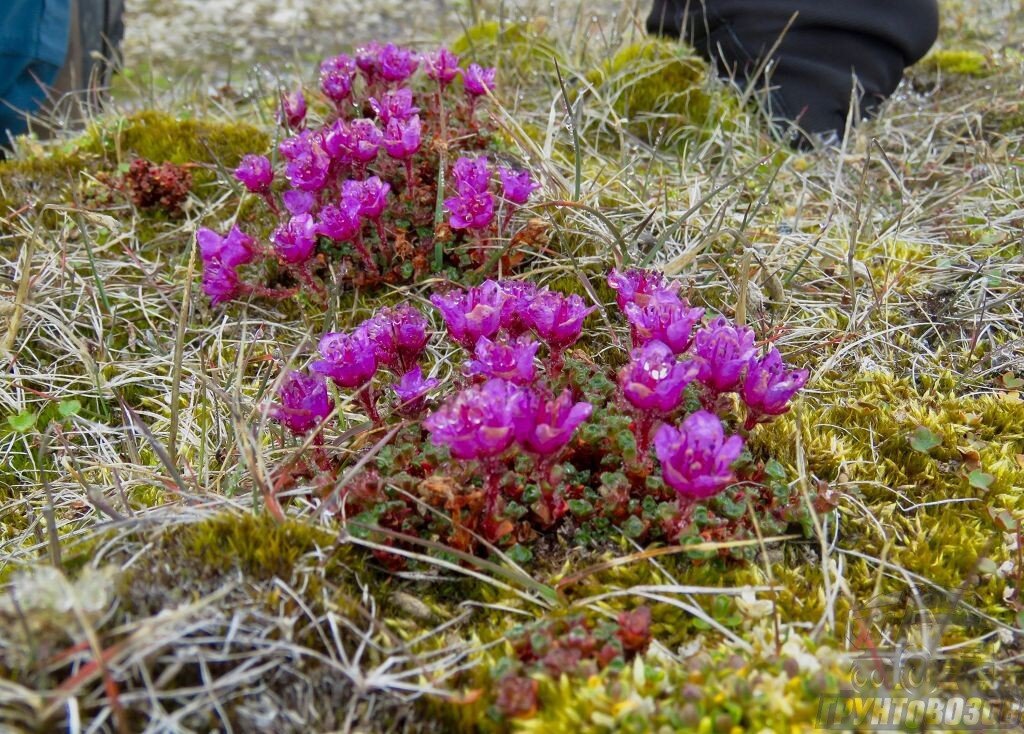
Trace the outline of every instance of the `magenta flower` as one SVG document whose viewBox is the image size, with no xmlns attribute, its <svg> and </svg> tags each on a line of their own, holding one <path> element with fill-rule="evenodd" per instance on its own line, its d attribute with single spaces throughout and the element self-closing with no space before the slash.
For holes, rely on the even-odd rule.
<svg viewBox="0 0 1024 734">
<path fill-rule="evenodd" d="M 321 146 L 311 143 L 306 150 L 300 152 L 286 164 L 285 174 L 293 188 L 310 192 L 318 192 L 325 187 L 330 173 L 331 159 Z"/>
<path fill-rule="evenodd" d="M 280 422 L 297 435 L 302 435 L 315 428 L 333 411 L 334 403 L 329 394 L 325 381 L 321 375 L 307 375 L 293 370 L 288 375 L 278 391 L 278 403 L 271 406 L 269 413 L 270 417 Z"/>
<path fill-rule="evenodd" d="M 513 402 L 515 418 L 516 440 L 529 451 L 544 456 L 555 454 L 567 445 L 577 427 L 589 418 L 594 407 L 590 404 L 585 402 L 574 403 L 570 390 L 566 389 L 556 398 L 543 398 L 528 390 L 521 391 L 519 398 Z"/>
<path fill-rule="evenodd" d="M 656 295 L 651 297 L 647 305 L 642 307 L 632 302 L 626 304 L 624 309 L 627 319 L 632 327 L 634 346 L 656 340 L 663 342 L 678 355 L 687 351 L 692 343 L 694 326 L 699 323 L 704 314 L 704 308 L 691 308 L 685 299 L 677 299 L 673 293 L 670 298 L 660 298 Z"/>
<path fill-rule="evenodd" d="M 375 220 L 381 216 L 387 204 L 387 196 L 390 190 L 390 183 L 382 182 L 379 177 L 373 176 L 362 181 L 348 180 L 342 184 L 342 198 L 356 204 L 360 215 L 368 219 Z"/>
<path fill-rule="evenodd" d="M 694 337 L 694 348 L 695 360 L 700 368 L 698 379 L 713 392 L 722 393 L 736 390 L 741 383 L 743 372 L 755 352 L 753 331 L 747 327 L 738 327 L 730 323 L 724 317 L 719 316 L 707 326 L 697 331 Z"/>
<path fill-rule="evenodd" d="M 520 205 L 526 204 L 533 191 L 540 187 L 539 183 L 533 182 L 529 171 L 524 169 L 519 171 L 504 167 L 499 167 L 498 171 L 502 184 L 504 198 L 513 204 Z"/>
<path fill-rule="evenodd" d="M 316 196 L 311 192 L 296 190 L 288 190 L 283 193 L 281 198 L 287 211 L 293 216 L 306 214 L 313 210 L 317 202 Z"/>
<path fill-rule="evenodd" d="M 475 359 L 468 361 L 463 369 L 468 376 L 480 375 L 489 378 L 500 378 L 518 384 L 524 385 L 532 383 L 536 377 L 534 359 L 541 344 L 527 337 L 522 337 L 512 342 L 495 342 L 485 336 L 481 336 L 476 342 L 474 349 Z"/>
<path fill-rule="evenodd" d="M 357 67 L 365 76 L 368 82 L 372 83 L 378 72 L 382 47 L 376 40 L 371 42 L 357 48 L 355 54 L 355 63 Z"/>
<path fill-rule="evenodd" d="M 282 93 L 279 119 L 281 123 L 292 129 L 299 129 L 304 123 L 307 112 L 307 104 L 303 93 L 301 87 L 289 93 Z"/>
<path fill-rule="evenodd" d="M 255 257 L 255 240 L 233 225 L 227 236 L 223 238 L 215 232 L 207 228 L 201 228 L 197 231 L 196 236 L 200 249 L 201 258 L 205 264 L 218 263 L 229 268 L 234 268 L 240 265 L 250 263 Z"/>
<path fill-rule="evenodd" d="M 382 95 L 380 100 L 370 97 L 369 102 L 370 106 L 382 124 L 386 126 L 394 119 L 402 121 L 408 120 L 419 112 L 419 108 L 413 105 L 413 92 L 407 88 L 387 91 Z"/>
<path fill-rule="evenodd" d="M 714 415 L 705 411 L 697 411 L 685 419 L 680 430 L 668 424 L 661 425 L 654 438 L 655 452 L 662 466 L 662 471 L 665 482 L 679 493 L 682 499 L 689 501 L 708 498 L 720 492 L 735 480 L 731 465 L 741 454 L 744 444 L 743 439 L 736 434 L 726 438 L 720 420 Z"/>
<path fill-rule="evenodd" d="M 411 50 L 389 43 L 380 49 L 378 59 L 378 70 L 381 77 L 387 81 L 396 82 L 406 80 L 415 72 L 419 64 L 419 59 Z"/>
<path fill-rule="evenodd" d="M 359 235 L 362 229 L 362 220 L 359 214 L 359 206 L 357 201 L 343 198 L 339 203 L 325 206 L 321 209 L 316 229 L 317 233 L 323 235 L 336 242 L 344 242 L 353 240 Z"/>
<path fill-rule="evenodd" d="M 310 147 L 314 142 L 314 137 L 311 131 L 304 130 L 293 136 L 283 139 L 278 145 L 278 149 L 282 156 L 286 160 L 293 160 L 300 155 L 310 151 Z"/>
<path fill-rule="evenodd" d="M 317 244 L 317 224 L 309 214 L 303 214 L 291 218 L 288 222 L 278 227 L 271 236 L 278 256 L 286 263 L 299 264 L 307 262 L 312 256 Z"/>
<path fill-rule="evenodd" d="M 433 305 L 440 310 L 450 336 L 455 341 L 467 349 L 472 350 L 480 336 L 493 337 L 500 328 L 502 307 L 506 297 L 496 281 L 488 280 L 478 286 L 465 290 L 452 290 L 445 294 L 433 294 L 430 299 Z"/>
<path fill-rule="evenodd" d="M 456 190 L 460 194 L 476 194 L 485 192 L 489 189 L 490 175 L 487 157 L 482 155 L 474 159 L 460 156 L 452 168 L 452 177 Z"/>
<path fill-rule="evenodd" d="M 670 413 L 681 405 L 686 387 L 697 377 L 699 366 L 694 362 L 678 362 L 671 349 L 660 341 L 653 341 L 631 352 L 631 361 L 619 372 L 619 383 L 625 399 L 639 411 L 664 415 Z"/>
<path fill-rule="evenodd" d="M 655 271 L 636 269 L 630 269 L 621 274 L 617 269 L 612 269 L 607 278 L 608 285 L 615 291 L 618 305 L 623 310 L 628 303 L 634 303 L 641 307 L 647 306 L 652 297 L 662 300 L 671 300 L 679 289 L 680 283 L 676 282 L 665 283 L 664 275 Z"/>
<path fill-rule="evenodd" d="M 773 346 L 761 360 L 753 359 L 749 361 L 741 393 L 743 400 L 750 410 L 745 427 L 749 430 L 759 422 L 787 412 L 793 395 L 805 385 L 809 376 L 808 370 L 804 369 L 787 371 L 781 355 Z"/>
<path fill-rule="evenodd" d="M 492 67 L 488 68 L 481 67 L 479 64 L 473 63 L 463 72 L 463 82 L 465 91 L 472 97 L 477 97 L 482 96 L 493 90 L 495 86 L 496 69 Z"/>
<path fill-rule="evenodd" d="M 324 335 L 319 342 L 318 349 L 323 359 L 314 362 L 311 366 L 314 371 L 329 377 L 341 387 L 350 388 L 362 387 L 372 380 L 377 370 L 377 362 L 374 348 L 364 332 L 357 330 L 350 334 L 337 332 L 330 332 Z"/>
<path fill-rule="evenodd" d="M 479 193 L 466 193 L 443 200 L 450 213 L 449 224 L 452 229 L 467 229 L 482 230 L 488 228 L 494 219 L 494 198 L 487 190 Z"/>
<path fill-rule="evenodd" d="M 530 281 L 518 280 L 499 280 L 499 285 L 507 297 L 502 308 L 501 325 L 511 336 L 517 336 L 529 330 L 528 307 L 538 292 L 536 284 Z"/>
<path fill-rule="evenodd" d="M 422 410 L 424 399 L 429 391 L 437 387 L 441 382 L 435 378 L 424 379 L 420 365 L 417 365 L 407 372 L 391 387 L 402 404 L 399 409 L 405 414 L 415 414 Z"/>
<path fill-rule="evenodd" d="M 202 285 L 204 293 L 209 297 L 213 306 L 233 299 L 241 292 L 242 288 L 239 278 L 234 266 L 229 266 L 217 261 L 212 261 L 205 264 L 202 275 Z"/>
<path fill-rule="evenodd" d="M 361 324 L 358 329 L 364 332 L 374 346 L 377 362 L 403 374 L 411 368 L 423 353 L 429 338 L 428 331 L 429 323 L 424 315 L 416 307 L 403 305 L 394 309 L 382 308 L 372 317 Z"/>
<path fill-rule="evenodd" d="M 356 70 L 355 61 L 345 53 L 324 60 L 320 66 L 320 86 L 325 96 L 337 105 L 350 97 L 352 92 L 352 77 Z"/>
<path fill-rule="evenodd" d="M 347 155 L 352 161 L 362 164 L 368 163 L 376 158 L 383 140 L 383 134 L 372 120 L 364 118 L 353 120 L 348 124 L 347 130 L 350 136 L 347 140 L 348 145 L 346 149 Z"/>
<path fill-rule="evenodd" d="M 469 387 L 459 392 L 423 421 L 423 426 L 431 435 L 431 439 L 434 444 L 448 447 L 453 457 L 457 459 L 484 459 L 498 455 L 507 449 L 514 439 L 514 409 L 520 391 L 512 384 L 500 379 L 492 379 L 480 385 Z"/>
<path fill-rule="evenodd" d="M 388 123 L 383 138 L 383 143 L 387 152 L 391 157 L 401 160 L 410 159 L 421 147 L 421 123 L 418 115 L 414 115 L 406 121 L 398 118 L 392 118 Z"/>
<path fill-rule="evenodd" d="M 577 294 L 565 295 L 552 291 L 542 291 L 535 296 L 527 309 L 527 317 L 530 325 L 551 348 L 560 352 L 577 341 L 581 334 L 584 321 L 597 307 L 587 307 L 583 299 Z"/>
<path fill-rule="evenodd" d="M 444 46 L 435 52 L 427 53 L 423 58 L 425 72 L 429 78 L 438 82 L 443 89 L 460 73 L 459 58 Z"/>
<path fill-rule="evenodd" d="M 252 193 L 264 195 L 270 192 L 274 176 L 270 160 L 264 156 L 248 154 L 244 156 L 234 172 L 234 176 Z"/>
</svg>

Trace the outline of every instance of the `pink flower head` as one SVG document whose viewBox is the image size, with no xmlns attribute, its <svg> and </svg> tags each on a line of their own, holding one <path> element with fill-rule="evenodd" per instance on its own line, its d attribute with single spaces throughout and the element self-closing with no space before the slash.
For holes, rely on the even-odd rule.
<svg viewBox="0 0 1024 734">
<path fill-rule="evenodd" d="M 325 59 L 320 66 L 320 87 L 326 97 L 336 104 L 340 103 L 349 98 L 352 92 L 352 77 L 356 70 L 355 62 L 350 56 L 343 54 Z"/>
<path fill-rule="evenodd" d="M 278 256 L 285 262 L 296 264 L 307 262 L 312 256 L 317 244 L 317 224 L 309 214 L 303 214 L 291 218 L 288 222 L 278 227 L 271 236 Z"/>
<path fill-rule="evenodd" d="M 266 156 L 248 154 L 244 156 L 234 172 L 234 176 L 252 193 L 259 194 L 266 194 L 270 192 L 274 176 L 270 160 Z"/>
<path fill-rule="evenodd" d="M 389 43 L 380 49 L 378 60 L 378 69 L 381 77 L 387 81 L 394 82 L 404 81 L 415 72 L 419 64 L 419 59 L 417 55 L 407 48 L 399 47 Z"/>
<path fill-rule="evenodd" d="M 334 403 L 330 396 L 324 379 L 320 374 L 308 375 L 295 371 L 291 371 L 278 391 L 278 403 L 271 406 L 269 413 L 270 417 L 280 422 L 297 435 L 303 435 L 320 424 L 333 411 Z"/>
<path fill-rule="evenodd" d="M 660 341 L 653 341 L 632 351 L 631 360 L 619 373 L 619 384 L 626 399 L 638 410 L 666 414 L 671 412 L 681 405 L 686 387 L 696 378 L 699 368 L 695 362 L 678 362 L 671 349 Z"/>
<path fill-rule="evenodd" d="M 235 225 L 231 229 L 226 237 L 222 237 L 215 232 L 207 228 L 201 228 L 197 231 L 196 236 L 200 249 L 201 258 L 205 264 L 218 263 L 229 268 L 234 268 L 240 265 L 250 263 L 255 257 L 255 241 L 249 236 L 244 233 Z"/>
<path fill-rule="evenodd" d="M 470 376 L 479 375 L 488 378 L 500 378 L 518 384 L 524 385 L 532 383 L 535 378 L 535 370 L 534 359 L 541 344 L 527 337 L 522 337 L 512 342 L 493 341 L 482 335 L 476 342 L 474 349 L 475 359 L 468 361 L 465 366 L 465 373 Z"/>
<path fill-rule="evenodd" d="M 241 284 L 234 266 L 229 266 L 217 261 L 212 261 L 204 264 L 202 279 L 203 292 L 209 297 L 213 306 L 233 299 L 241 292 Z"/>
<path fill-rule="evenodd" d="M 396 90 L 389 90 L 382 95 L 380 100 L 370 97 L 369 103 L 381 124 L 386 126 L 394 119 L 402 121 L 408 120 L 419 112 L 419 108 L 413 105 L 413 92 L 407 88 L 401 88 Z"/>
<path fill-rule="evenodd" d="M 691 308 L 685 299 L 677 299 L 673 294 L 671 299 L 659 300 L 654 296 L 644 308 L 632 302 L 626 304 L 624 310 L 634 334 L 634 343 L 642 344 L 654 340 L 662 341 L 677 354 L 685 353 L 692 343 L 694 326 L 699 323 L 704 314 L 704 308 Z"/>
<path fill-rule="evenodd" d="M 485 192 L 489 189 L 490 175 L 487 156 L 482 155 L 474 159 L 460 156 L 452 168 L 452 176 L 456 191 L 460 194 L 476 194 Z"/>
<path fill-rule="evenodd" d="M 449 224 L 452 229 L 467 229 L 482 230 L 488 228 L 494 219 L 494 198 L 488 191 L 477 193 L 466 193 L 443 200 L 450 213 Z"/>
<path fill-rule="evenodd" d="M 313 135 L 310 130 L 304 130 L 293 136 L 283 139 L 278 145 L 278 149 L 284 159 L 290 161 L 295 159 L 300 155 L 310 151 L 310 147 L 314 140 Z"/>
<path fill-rule="evenodd" d="M 358 203 L 347 199 L 342 199 L 339 203 L 325 206 L 320 211 L 316 232 L 336 242 L 344 242 L 354 240 L 362 230 L 362 220 L 359 214 Z"/>
<path fill-rule="evenodd" d="M 292 129 L 298 129 L 302 127 L 307 113 L 307 104 L 303 93 L 300 87 L 289 93 L 282 93 L 279 117 L 279 121 L 283 124 Z"/>
<path fill-rule="evenodd" d="M 409 305 L 404 305 L 396 308 L 390 314 L 390 324 L 393 332 L 395 349 L 401 363 L 405 365 L 411 365 L 422 355 L 429 339 L 428 329 L 429 323 L 425 316 L 419 309 Z"/>
<path fill-rule="evenodd" d="M 443 89 L 460 73 L 459 64 L 459 58 L 444 46 L 436 51 L 426 54 L 423 59 L 425 72 L 429 78 L 438 82 Z"/>
<path fill-rule="evenodd" d="M 503 188 L 503 195 L 506 200 L 517 205 L 523 205 L 528 201 L 533 191 L 540 187 L 539 183 L 534 182 L 529 171 L 525 169 L 517 171 L 504 167 L 499 167 L 499 174 Z"/>
<path fill-rule="evenodd" d="M 542 291 L 535 296 L 527 309 L 527 317 L 530 325 L 552 349 L 560 351 L 576 342 L 581 334 L 584 321 L 597 307 L 587 307 L 583 299 L 577 294 L 565 295 L 551 291 Z"/>
<path fill-rule="evenodd" d="M 688 416 L 683 422 L 680 430 L 668 424 L 660 426 L 654 437 L 655 452 L 662 466 L 662 471 L 665 482 L 683 497 L 690 499 L 704 499 L 713 496 L 733 482 L 735 478 L 730 466 L 741 454 L 744 444 L 743 439 L 736 434 L 726 438 L 719 418 L 707 411 L 698 411 Z"/>
<path fill-rule="evenodd" d="M 653 297 L 659 300 L 672 300 L 681 285 L 677 282 L 666 283 L 663 274 L 655 271 L 638 269 L 630 269 L 621 274 L 617 269 L 612 269 L 607 278 L 608 285 L 616 292 L 617 302 L 620 309 L 624 309 L 627 303 L 635 303 L 642 308 L 647 305 Z"/>
<path fill-rule="evenodd" d="M 313 210 L 317 202 L 316 196 L 311 192 L 296 190 L 287 190 L 282 195 L 282 200 L 287 211 L 293 216 L 297 216 L 302 214 L 306 214 Z"/>
<path fill-rule="evenodd" d="M 342 190 L 342 198 L 357 205 L 360 215 L 371 220 L 375 220 L 381 216 L 387 204 L 387 196 L 390 190 L 390 183 L 382 182 L 379 177 L 373 176 L 362 181 L 348 180 L 343 183 Z"/>
<path fill-rule="evenodd" d="M 594 407 L 586 402 L 574 403 L 570 390 L 566 389 L 556 398 L 544 398 L 529 390 L 524 389 L 513 403 L 515 417 L 516 439 L 523 447 L 534 453 L 547 456 L 558 452 L 568 444 L 578 426 L 589 418 Z"/>
<path fill-rule="evenodd" d="M 315 362 L 311 366 L 314 371 L 331 378 L 337 385 L 347 388 L 358 388 L 371 381 L 377 370 L 377 363 L 373 346 L 363 332 L 357 330 L 350 334 L 335 332 L 330 332 L 324 335 L 319 342 L 318 349 L 323 359 Z"/>
<path fill-rule="evenodd" d="M 477 97 L 482 96 L 493 90 L 495 86 L 496 69 L 492 67 L 488 68 L 481 67 L 479 64 L 473 63 L 463 73 L 463 82 L 465 91 L 472 97 Z"/>
<path fill-rule="evenodd" d="M 423 400 L 429 391 L 437 387 L 441 382 L 435 378 L 424 379 L 421 366 L 417 365 L 401 376 L 397 383 L 391 387 L 405 408 L 405 412 L 418 412 L 422 407 Z"/>
<path fill-rule="evenodd" d="M 330 172 L 331 159 L 320 145 L 311 143 L 306 150 L 299 153 L 285 165 L 285 174 L 293 188 L 310 192 L 317 192 L 323 189 L 327 183 Z"/>
<path fill-rule="evenodd" d="M 459 392 L 423 421 L 423 426 L 431 435 L 432 443 L 449 447 L 453 458 L 466 460 L 491 457 L 500 454 L 508 448 L 514 439 L 514 408 L 519 390 L 511 383 L 498 379 L 492 379 L 480 385 L 469 387 Z"/>
<path fill-rule="evenodd" d="M 749 361 L 755 355 L 754 334 L 750 328 L 736 326 L 727 321 L 725 317 L 719 316 L 707 326 L 697 331 L 694 337 L 694 348 L 695 360 L 700 368 L 698 379 L 706 386 L 715 392 L 722 393 L 736 390 L 741 383 L 743 372 Z"/>
<path fill-rule="evenodd" d="M 398 118 L 392 118 L 388 123 L 382 140 L 387 153 L 392 157 L 401 160 L 410 159 L 421 147 L 421 123 L 418 115 L 414 115 L 406 121 Z"/>
<path fill-rule="evenodd" d="M 346 124 L 340 121 L 331 128 L 328 134 L 327 145 L 332 156 L 340 160 L 362 164 L 368 163 L 374 160 L 377 156 L 383 140 L 383 135 L 372 119 L 358 118 Z"/>
<path fill-rule="evenodd" d="M 371 42 L 357 48 L 355 54 L 355 63 L 358 68 L 365 76 L 368 82 L 373 82 L 379 70 L 380 56 L 382 47 L 376 40 Z"/>
<path fill-rule="evenodd" d="M 440 310 L 450 336 L 455 341 L 467 349 L 473 349 L 478 339 L 483 336 L 490 338 L 494 336 L 500 328 L 502 307 L 506 297 L 496 281 L 488 280 L 478 286 L 465 290 L 453 290 L 445 294 L 433 294 L 430 299 L 433 305 Z"/>
<path fill-rule="evenodd" d="M 765 418 L 782 414 L 788 411 L 790 401 L 795 393 L 805 385 L 810 373 L 805 369 L 787 371 L 781 355 L 773 346 L 761 360 L 751 359 L 748 364 L 746 376 L 743 382 L 741 396 L 751 412 L 748 422 L 748 428 Z"/>
<path fill-rule="evenodd" d="M 531 281 L 517 280 L 499 280 L 499 285 L 507 297 L 502 308 L 501 325 L 511 336 L 516 336 L 529 330 L 528 307 L 538 293 L 537 285 Z"/>
</svg>

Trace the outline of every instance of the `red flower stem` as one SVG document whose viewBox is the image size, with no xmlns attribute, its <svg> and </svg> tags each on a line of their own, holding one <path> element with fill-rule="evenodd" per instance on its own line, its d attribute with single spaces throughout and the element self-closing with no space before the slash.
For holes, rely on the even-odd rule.
<svg viewBox="0 0 1024 734">
<path fill-rule="evenodd" d="M 386 230 L 384 229 L 381 217 L 377 217 L 374 221 L 379 241 L 380 241 L 380 251 L 383 256 L 388 252 L 388 240 Z"/>
<path fill-rule="evenodd" d="M 413 172 L 413 162 L 411 156 L 404 160 L 406 176 L 407 191 L 407 195 L 410 202 L 415 202 L 415 182 Z"/>
<path fill-rule="evenodd" d="M 503 219 L 501 229 L 502 234 L 508 235 L 509 226 L 514 215 L 518 208 L 509 202 L 508 206 L 508 210 Z"/>
<path fill-rule="evenodd" d="M 319 295 L 326 295 L 326 290 L 314 279 L 308 263 L 301 263 L 296 269 L 302 281 Z"/>
<path fill-rule="evenodd" d="M 381 424 L 381 419 L 376 407 L 376 400 L 372 385 L 369 383 L 356 393 L 356 397 L 364 409 L 366 413 L 374 425 L 377 426 Z"/>
<path fill-rule="evenodd" d="M 561 374 L 562 369 L 564 365 L 564 361 L 563 357 L 564 349 L 550 345 L 549 368 L 549 374 L 552 380 L 557 379 Z"/>
<path fill-rule="evenodd" d="M 271 192 L 267 191 L 268 192 L 263 192 L 262 197 L 270 210 L 274 216 L 280 218 L 281 216 L 281 212 Z"/>
<path fill-rule="evenodd" d="M 299 292 L 299 288 L 275 289 L 258 286 L 243 284 L 243 292 L 253 294 L 259 297 L 280 300 L 293 297 Z"/>
<path fill-rule="evenodd" d="M 363 239 L 362 233 L 360 230 L 356 235 L 352 242 L 358 253 L 362 257 L 367 268 L 374 274 L 378 274 L 379 272 L 376 262 L 365 246 Z"/>
</svg>

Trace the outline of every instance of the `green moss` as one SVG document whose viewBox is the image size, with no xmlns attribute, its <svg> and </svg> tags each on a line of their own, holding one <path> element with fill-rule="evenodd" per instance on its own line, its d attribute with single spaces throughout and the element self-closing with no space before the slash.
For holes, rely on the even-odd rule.
<svg viewBox="0 0 1024 734">
<path fill-rule="evenodd" d="M 556 43 L 546 35 L 543 27 L 538 22 L 502 24 L 495 21 L 487 21 L 469 28 L 450 45 L 453 52 L 471 61 L 485 65 L 497 66 L 501 87 L 520 86 L 538 78 L 553 79 L 555 75 L 555 60 L 564 71 L 566 62 Z"/>
<path fill-rule="evenodd" d="M 956 49 L 934 51 L 920 63 L 923 69 L 961 76 L 979 77 L 987 77 L 993 72 L 988 59 L 984 54 L 976 51 Z"/>
</svg>

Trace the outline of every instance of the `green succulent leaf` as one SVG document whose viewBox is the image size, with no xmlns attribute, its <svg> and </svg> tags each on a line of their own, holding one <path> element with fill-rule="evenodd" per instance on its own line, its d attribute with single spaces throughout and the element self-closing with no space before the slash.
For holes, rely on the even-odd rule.
<svg viewBox="0 0 1024 734">
<path fill-rule="evenodd" d="M 911 434 L 910 443 L 912 449 L 921 453 L 928 453 L 934 448 L 942 444 L 942 439 L 925 426 L 920 426 Z"/>
<path fill-rule="evenodd" d="M 989 488 L 996 478 L 994 476 L 979 469 L 975 469 L 968 476 L 969 485 L 975 488 L 984 490 Z"/>
</svg>

